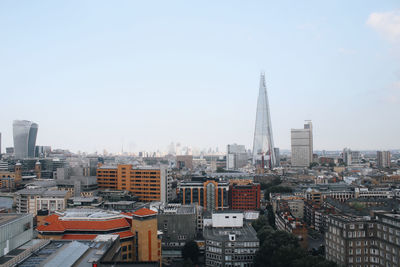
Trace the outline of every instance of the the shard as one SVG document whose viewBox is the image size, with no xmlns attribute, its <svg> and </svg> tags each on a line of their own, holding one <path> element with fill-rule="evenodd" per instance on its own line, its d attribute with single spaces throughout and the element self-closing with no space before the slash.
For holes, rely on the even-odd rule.
<svg viewBox="0 0 400 267">
<path fill-rule="evenodd" d="M 267 94 L 267 90 L 265 80 L 265 75 L 263 72 L 260 77 L 260 81 L 259 94 L 257 103 L 256 118 L 254 137 L 253 148 L 253 164 L 259 165 L 264 164 L 263 169 L 266 165 L 271 169 L 276 166 L 276 161 L 272 130 L 268 98 Z"/>
</svg>

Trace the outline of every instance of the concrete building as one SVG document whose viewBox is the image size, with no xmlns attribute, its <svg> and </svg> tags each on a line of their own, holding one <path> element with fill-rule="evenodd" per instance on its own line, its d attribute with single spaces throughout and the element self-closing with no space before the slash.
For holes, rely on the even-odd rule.
<svg viewBox="0 0 400 267">
<path fill-rule="evenodd" d="M 342 154 L 343 162 L 344 162 L 346 166 L 357 165 L 359 165 L 361 162 L 361 153 L 358 151 L 352 151 L 352 150 L 348 148 L 344 148 Z"/>
<path fill-rule="evenodd" d="M 259 247 L 259 241 L 256 233 L 250 223 L 244 220 L 243 213 L 239 212 L 221 212 L 217 213 L 213 213 L 210 224 L 204 226 L 203 233 L 205 241 L 205 266 L 253 266 L 253 259 Z"/>
<path fill-rule="evenodd" d="M 172 196 L 172 178 L 170 169 L 163 167 L 134 167 L 130 164 L 123 165 L 122 163 L 117 166 L 100 166 L 97 170 L 97 181 L 99 189 L 128 190 L 138 197 L 140 201 L 147 202 L 158 201 L 167 202 L 169 201 L 168 196 Z"/>
<path fill-rule="evenodd" d="M 229 170 L 236 170 L 243 167 L 247 165 L 248 161 L 248 154 L 246 150 L 244 145 L 231 144 L 227 146 L 226 165 L 226 169 Z"/>
<path fill-rule="evenodd" d="M 22 245 L 32 239 L 33 233 L 33 218 L 31 214 L 17 214 L 10 213 L 6 214 L 0 214 L 0 257 L 7 255 L 11 251 L 16 248 Z"/>
<path fill-rule="evenodd" d="M 21 159 L 35 156 L 35 150 L 36 140 L 38 129 L 38 124 L 25 120 L 15 120 L 13 123 L 13 128 L 14 150 L 15 158 Z"/>
<path fill-rule="evenodd" d="M 196 205 L 170 204 L 159 210 L 157 217 L 158 225 L 158 229 L 162 231 L 162 257 L 181 257 L 181 251 L 186 242 L 195 239 L 198 231 L 197 216 L 197 210 Z"/>
<path fill-rule="evenodd" d="M 24 259 L 17 265 L 21 267 L 35 267 L 72 266 L 78 267 L 99 266 L 114 266 L 127 265 L 122 260 L 120 239 L 117 235 L 107 234 L 105 235 L 98 235 L 94 240 L 33 240 L 28 244 L 21 247 L 16 252 L 14 256 L 5 266 L 13 266 L 12 262 L 18 262 L 18 258 Z M 148 266 L 158 266 L 157 264 L 155 265 L 145 265 Z M 133 264 L 129 266 L 137 266 Z"/>
<path fill-rule="evenodd" d="M 377 167 L 380 168 L 390 168 L 391 164 L 391 156 L 390 151 L 377 151 Z"/>
<path fill-rule="evenodd" d="M 304 129 L 291 129 L 291 163 L 293 167 L 308 167 L 313 161 L 313 136 L 312 125 L 311 121 L 307 121 L 304 125 Z"/>
<path fill-rule="evenodd" d="M 192 177 L 192 181 L 183 181 L 178 184 L 178 197 L 182 205 L 188 204 L 192 204 L 196 203 L 201 206 L 206 210 L 210 211 L 217 210 L 221 210 L 228 209 L 229 205 L 229 182 L 225 181 L 221 181 L 218 179 L 209 179 L 205 177 Z"/>
<path fill-rule="evenodd" d="M 16 196 L 16 211 L 19 213 L 32 213 L 35 217 L 38 211 L 44 209 L 48 210 L 52 212 L 56 211 L 63 210 L 67 207 L 67 199 L 71 196 L 70 192 L 61 190 L 53 190 L 45 188 L 28 188 L 17 191 L 15 194 Z"/>
</svg>

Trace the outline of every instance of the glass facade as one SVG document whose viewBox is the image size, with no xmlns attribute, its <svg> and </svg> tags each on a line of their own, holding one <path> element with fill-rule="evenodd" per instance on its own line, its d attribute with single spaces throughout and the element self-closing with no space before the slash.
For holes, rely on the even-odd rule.
<svg viewBox="0 0 400 267">
<path fill-rule="evenodd" d="M 253 162 L 254 164 L 261 160 L 262 155 L 265 155 L 265 163 L 267 164 L 271 163 L 271 168 L 276 166 L 276 160 L 273 139 L 272 128 L 270 116 L 269 106 L 266 86 L 265 81 L 265 75 L 261 74 L 260 80 L 260 84 L 259 93 L 257 104 L 256 119 L 254 136 L 253 149 Z"/>
<path fill-rule="evenodd" d="M 34 123 L 30 121 L 22 120 L 15 120 L 13 123 L 13 130 L 14 148 L 15 158 L 20 159 L 31 157 L 34 157 L 35 153 L 35 148 L 36 140 L 38 129 L 38 124 Z"/>
</svg>

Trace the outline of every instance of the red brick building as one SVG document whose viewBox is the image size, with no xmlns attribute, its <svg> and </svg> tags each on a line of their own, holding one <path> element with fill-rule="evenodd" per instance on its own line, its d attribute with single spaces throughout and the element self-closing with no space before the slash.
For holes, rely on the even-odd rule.
<svg viewBox="0 0 400 267">
<path fill-rule="evenodd" d="M 230 209 L 235 210 L 256 210 L 260 208 L 260 194 L 261 190 L 260 188 L 260 184 L 252 183 L 246 184 L 248 185 L 238 184 L 235 183 L 230 185 L 229 196 L 229 201 Z"/>
</svg>

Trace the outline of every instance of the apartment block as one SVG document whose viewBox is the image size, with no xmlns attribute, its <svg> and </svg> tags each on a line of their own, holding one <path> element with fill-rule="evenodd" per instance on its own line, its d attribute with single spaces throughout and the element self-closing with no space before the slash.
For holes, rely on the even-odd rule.
<svg viewBox="0 0 400 267">
<path fill-rule="evenodd" d="M 342 266 L 356 267 L 357 266 L 400 266 L 400 215 L 395 212 L 388 212 L 378 211 L 372 213 L 371 216 L 357 216 L 330 215 L 328 221 L 328 230 L 325 234 L 326 259 L 331 260 Z"/>
<path fill-rule="evenodd" d="M 159 201 L 168 202 L 168 196 L 171 196 L 172 186 L 172 178 L 169 169 L 162 167 L 157 168 L 155 167 L 133 167 L 133 165 L 123 165 L 121 164 L 117 166 L 100 166 L 97 170 L 97 181 L 99 189 L 128 190 L 138 197 L 140 201 L 146 202 Z"/>
</svg>

